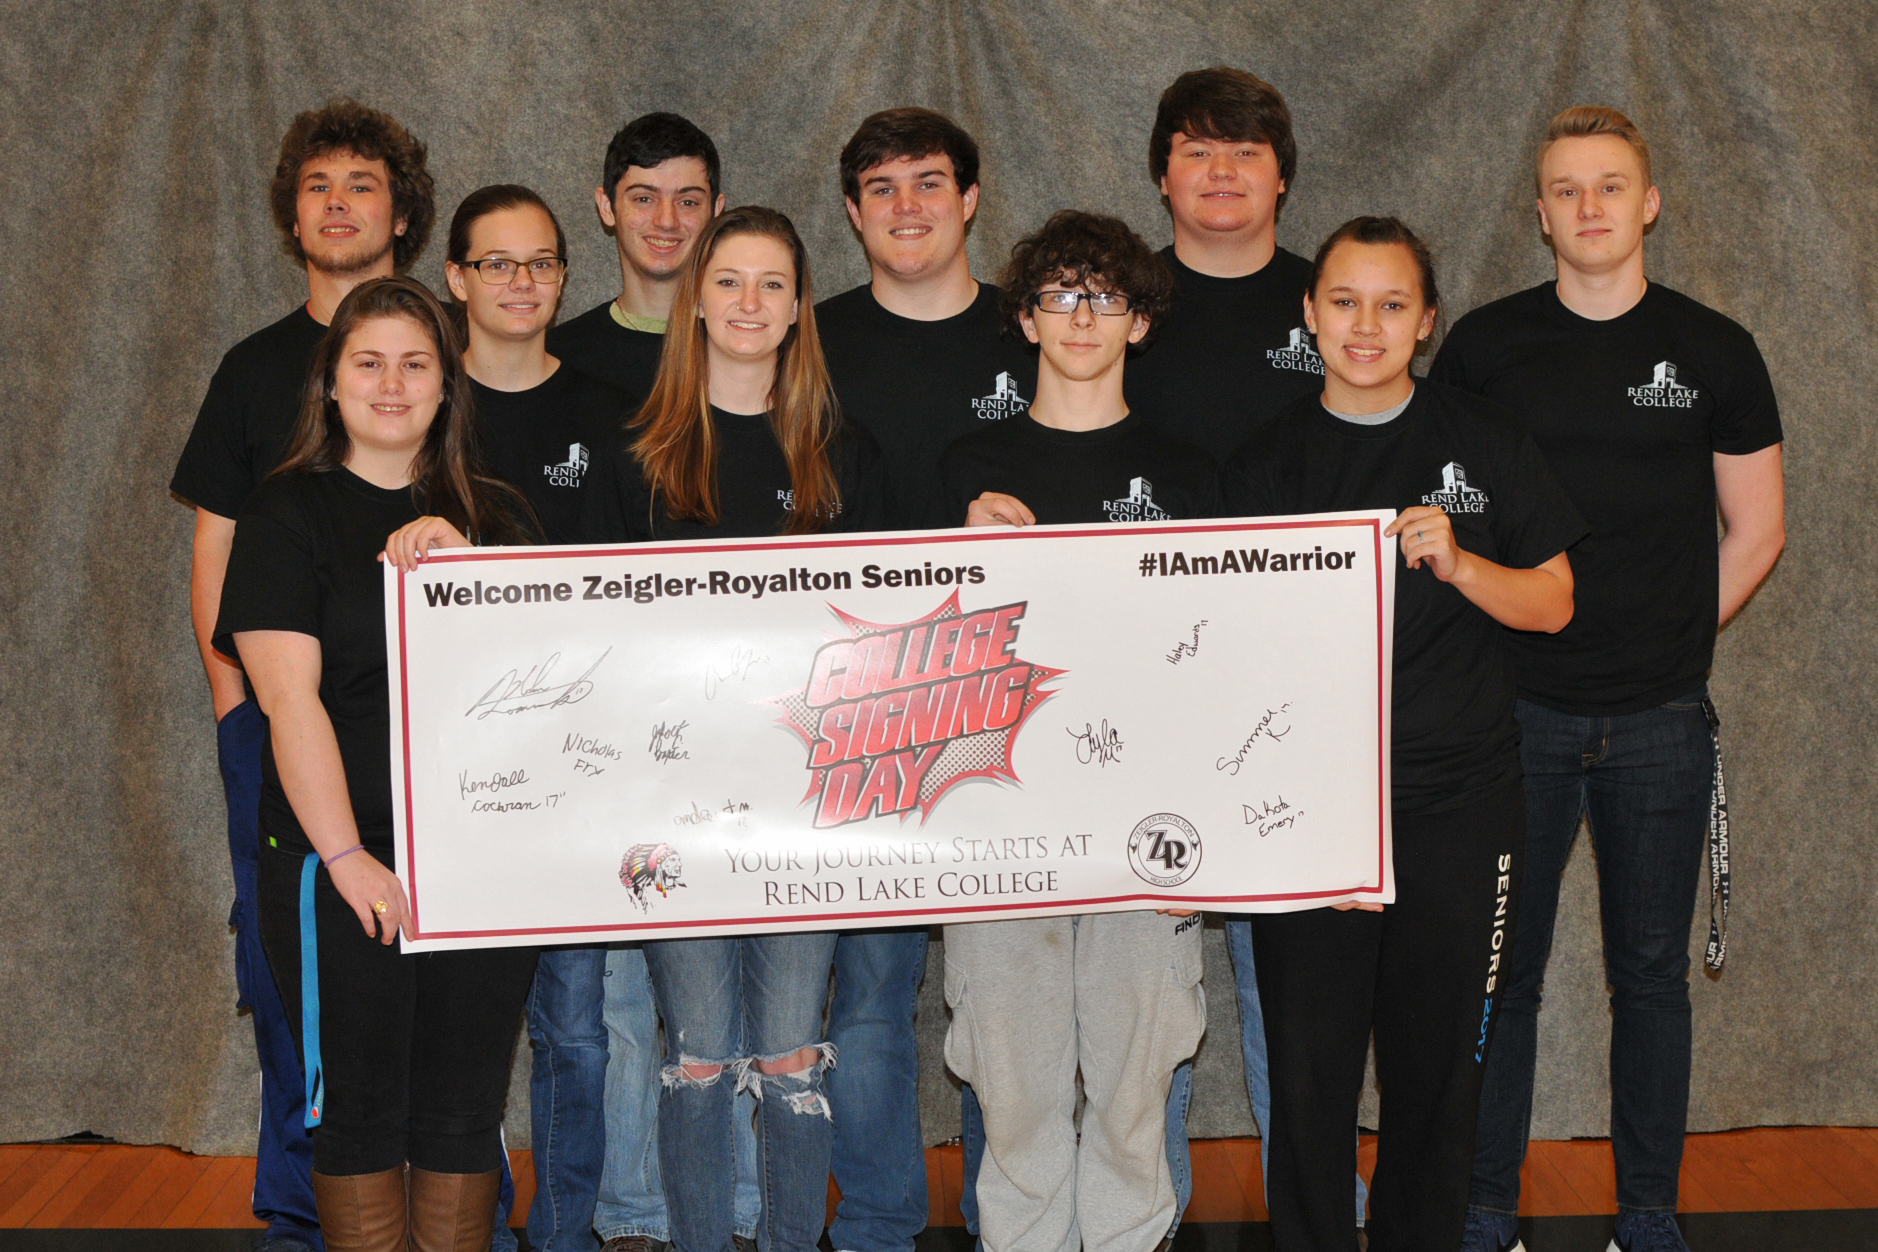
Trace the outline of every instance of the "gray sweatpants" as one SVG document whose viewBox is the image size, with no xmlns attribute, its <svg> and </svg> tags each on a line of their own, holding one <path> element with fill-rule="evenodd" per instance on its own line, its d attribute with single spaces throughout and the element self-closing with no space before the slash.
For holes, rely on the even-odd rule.
<svg viewBox="0 0 1878 1252">
<path fill-rule="evenodd" d="M 1200 915 L 1182 918 L 1140 911 L 949 925 L 945 929 L 945 994 L 953 1016 L 945 1043 L 948 1067 L 973 1086 L 983 1110 L 986 1149 L 977 1186 L 981 1238 L 988 1252 L 1152 1252 L 1173 1223 L 1176 1200 L 1165 1152 L 1165 1108 L 1174 1069 L 1196 1051 L 1205 1024 Z M 1080 1144 L 1073 1120 L 1079 1066 L 1085 1095 Z"/>
</svg>

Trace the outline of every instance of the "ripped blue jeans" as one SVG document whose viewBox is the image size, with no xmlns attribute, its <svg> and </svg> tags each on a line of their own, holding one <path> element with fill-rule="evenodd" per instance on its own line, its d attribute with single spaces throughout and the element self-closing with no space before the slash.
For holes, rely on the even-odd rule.
<svg viewBox="0 0 1878 1252">
<path fill-rule="evenodd" d="M 658 1129 L 660 1165 L 675 1252 L 733 1252 L 735 1164 L 730 1115 L 735 1092 L 752 1089 L 758 1097 L 758 1162 L 763 1207 L 757 1235 L 760 1252 L 811 1252 L 823 1233 L 833 1133 L 822 1071 L 836 1060 L 821 1031 L 837 934 L 818 932 L 652 941 L 643 945 L 647 965 L 666 1032 Z M 807 1047 L 818 1049 L 816 1061 L 800 1072 L 765 1074 L 759 1066 Z"/>
</svg>

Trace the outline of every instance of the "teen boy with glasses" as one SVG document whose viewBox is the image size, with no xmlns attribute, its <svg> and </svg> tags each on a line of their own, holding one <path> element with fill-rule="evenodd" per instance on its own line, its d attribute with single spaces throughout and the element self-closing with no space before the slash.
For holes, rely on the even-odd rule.
<svg viewBox="0 0 1878 1252">
<path fill-rule="evenodd" d="M 945 1044 L 948 1066 L 975 1090 L 983 1116 L 984 1151 L 974 1186 L 980 1234 L 990 1252 L 1151 1252 L 1166 1243 L 1179 1207 L 1168 1157 L 1165 1111 L 1176 1067 L 1191 1057 L 1204 1029 L 1200 917 L 1147 910 L 946 926 L 947 1000 L 954 1013 Z M 1173 286 L 1165 265 L 1126 225 L 1113 218 L 1065 210 L 1015 247 L 1000 303 L 1007 327 L 1039 348 L 1037 394 L 1028 412 L 958 439 L 941 458 L 942 497 L 952 518 L 972 526 L 1213 517 L 1218 507 L 1216 466 L 1210 455 L 1149 427 L 1124 399 L 1124 358 L 1167 313 Z M 1079 1133 L 1072 1123 L 1078 1070 L 1087 1096 Z"/>
</svg>

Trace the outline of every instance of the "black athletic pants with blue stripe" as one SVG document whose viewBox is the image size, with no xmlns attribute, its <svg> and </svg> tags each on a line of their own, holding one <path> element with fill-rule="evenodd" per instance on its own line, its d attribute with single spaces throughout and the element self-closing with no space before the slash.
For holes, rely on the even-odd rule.
<svg viewBox="0 0 1878 1252">
<path fill-rule="evenodd" d="M 1524 793 L 1517 779 L 1463 805 L 1440 813 L 1395 813 L 1393 829 L 1397 900 L 1379 913 L 1327 909 L 1254 916 L 1254 948 L 1271 1066 L 1273 1135 L 1267 1191 L 1275 1243 L 1280 1252 L 1355 1252 L 1353 1139 L 1369 1042 L 1373 1029 L 1381 1100 L 1377 1165 L 1370 1188 L 1369 1252 L 1450 1252 L 1460 1244 L 1467 1206 L 1481 1077 L 1513 934 L 1520 856 L 1525 840 Z"/>
</svg>

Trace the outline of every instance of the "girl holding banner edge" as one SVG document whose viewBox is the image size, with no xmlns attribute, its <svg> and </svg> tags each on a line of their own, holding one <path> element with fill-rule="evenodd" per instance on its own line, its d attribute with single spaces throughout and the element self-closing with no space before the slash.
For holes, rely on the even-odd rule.
<svg viewBox="0 0 1878 1252">
<path fill-rule="evenodd" d="M 723 212 L 702 232 L 676 295 L 656 382 L 645 405 L 629 424 L 631 444 L 599 462 L 582 500 L 582 538 L 588 543 L 872 530 L 884 524 L 878 448 L 865 432 L 840 418 L 817 336 L 807 253 L 789 218 L 773 210 L 749 205 Z M 763 1196 L 759 1241 L 766 1252 L 810 1252 L 822 1236 L 833 1135 L 823 1071 L 836 1057 L 821 1032 L 837 933 L 812 932 L 648 941 L 643 948 L 666 1033 L 658 1130 L 660 1167 L 676 1252 L 733 1252 L 735 1163 L 730 1115 L 736 1089 L 753 1086 L 759 1095 L 758 1136 Z"/>
<path fill-rule="evenodd" d="M 1254 946 L 1271 1066 L 1274 1122 L 1268 1200 L 1278 1246 L 1302 1250 L 1354 1250 L 1353 1125 L 1372 1028 L 1385 1106 L 1367 1230 L 1374 1252 L 1459 1246 L 1465 1218 L 1481 1077 L 1512 921 L 1525 823 L 1513 681 L 1501 629 L 1557 632 L 1573 615 L 1572 578 L 1565 551 L 1588 531 L 1513 415 L 1468 393 L 1413 378 L 1409 364 L 1435 324 L 1439 300 L 1428 248 L 1394 218 L 1363 217 L 1344 224 L 1318 250 L 1303 309 L 1325 365 L 1325 390 L 1285 409 L 1228 460 L 1222 490 L 1230 514 L 1265 515 L 1394 507 L 1404 567 L 1397 573 L 1393 681 L 1392 800 L 1396 902 L 1254 916 Z"/>
<path fill-rule="evenodd" d="M 500 1127 L 517 1021 L 537 963 L 531 947 L 401 955 L 391 943 L 409 920 L 409 904 L 391 868 L 393 833 L 381 549 L 408 569 L 422 548 L 538 539 L 526 500 L 478 470 L 467 375 L 443 306 L 415 279 L 387 278 L 364 283 L 343 300 L 314 358 L 302 413 L 284 461 L 247 502 L 238 520 L 214 638 L 241 659 L 271 728 L 263 760 L 259 894 L 262 937 L 308 1072 L 309 1122 L 316 1120 L 313 1181 L 326 1247 L 332 1252 L 387 1252 L 407 1246 L 428 1250 L 488 1248 L 500 1174 Z"/>
</svg>

